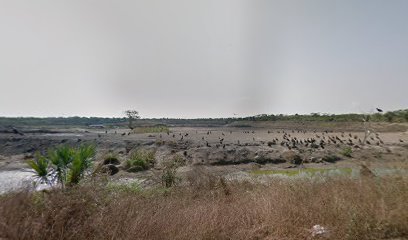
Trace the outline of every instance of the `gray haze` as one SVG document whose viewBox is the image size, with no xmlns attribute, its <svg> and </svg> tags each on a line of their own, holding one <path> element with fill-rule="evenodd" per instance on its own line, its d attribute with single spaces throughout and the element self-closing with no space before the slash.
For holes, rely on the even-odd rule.
<svg viewBox="0 0 408 240">
<path fill-rule="evenodd" d="M 314 0 L 282 1 L 266 0 L 114 0 L 63 0 L 0 0 L 0 116 L 121 116 L 124 110 L 130 108 L 139 110 L 143 117 L 215 117 L 264 113 L 357 112 L 371 112 L 377 105 L 389 111 L 408 107 L 408 1 L 404 0 Z"/>
</svg>

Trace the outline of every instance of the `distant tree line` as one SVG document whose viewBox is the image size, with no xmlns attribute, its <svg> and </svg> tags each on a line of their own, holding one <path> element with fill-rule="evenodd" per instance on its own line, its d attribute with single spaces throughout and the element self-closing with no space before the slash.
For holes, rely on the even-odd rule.
<svg viewBox="0 0 408 240">
<path fill-rule="evenodd" d="M 408 109 L 403 110 L 391 111 L 385 113 L 363 114 L 330 114 L 314 113 L 306 115 L 301 115 L 297 114 L 291 115 L 285 115 L 281 114 L 277 115 L 269 114 L 263 114 L 250 117 L 242 118 L 242 120 L 263 121 L 313 121 L 336 122 L 360 122 L 364 119 L 374 122 L 408 122 Z"/>
<path fill-rule="evenodd" d="M 249 117 L 231 118 L 209 118 L 187 119 L 166 118 L 146 119 L 148 118 L 141 119 L 133 118 L 133 121 L 139 126 L 150 126 L 155 124 L 174 125 L 187 125 L 192 124 L 200 126 L 218 126 L 227 124 L 238 121 L 311 121 L 334 122 L 361 122 L 365 119 L 374 122 L 408 122 L 408 109 L 403 110 L 391 111 L 385 113 L 365 114 L 333 114 L 315 113 L 304 115 L 295 114 L 293 115 L 285 115 L 281 114 L 277 115 L 271 114 L 263 114 Z M 0 117 L 0 126 L 21 126 L 28 125 L 32 126 L 61 125 L 74 125 L 79 126 L 102 125 L 121 125 L 125 126 L 129 124 L 129 119 L 125 117 L 121 118 L 109 118 L 87 117 L 69 117 L 47 118 L 40 118 L 26 117 L 12 118 Z"/>
<path fill-rule="evenodd" d="M 110 118 L 88 117 L 49 117 L 45 118 L 25 117 L 18 117 L 14 118 L 0 117 L 0 126 L 25 126 L 23 125 L 39 126 L 56 125 L 54 126 L 63 125 L 74 125 L 79 126 L 77 125 L 84 126 L 94 125 L 111 124 L 116 124 L 126 122 L 126 118 Z"/>
</svg>

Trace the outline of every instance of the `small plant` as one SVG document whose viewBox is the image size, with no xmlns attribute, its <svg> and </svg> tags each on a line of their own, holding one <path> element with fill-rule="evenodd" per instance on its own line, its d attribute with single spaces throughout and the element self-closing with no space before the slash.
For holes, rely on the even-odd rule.
<svg viewBox="0 0 408 240">
<path fill-rule="evenodd" d="M 181 166 L 185 165 L 185 159 L 178 155 L 175 155 L 171 160 L 166 163 L 165 162 L 165 167 L 163 171 L 162 178 L 162 183 L 164 187 L 169 188 L 177 184 L 180 180 L 180 179 L 177 175 L 177 168 Z"/>
<path fill-rule="evenodd" d="M 41 183 L 45 183 L 52 186 L 54 183 L 58 183 L 63 187 L 67 185 L 71 186 L 78 184 L 85 175 L 87 170 L 91 167 L 92 161 L 95 155 L 96 151 L 94 146 L 88 146 L 84 145 L 77 148 L 72 148 L 68 146 L 61 146 L 49 151 L 47 155 L 36 154 L 35 159 L 28 161 L 28 165 L 35 171 L 35 174 Z"/>
<path fill-rule="evenodd" d="M 143 150 L 141 149 L 132 153 L 130 157 L 126 162 L 125 167 L 129 172 L 136 172 L 146 170 L 153 166 L 155 158 L 155 154 L 154 151 Z"/>
<path fill-rule="evenodd" d="M 44 183 L 51 184 L 51 182 L 49 182 L 50 175 L 49 168 L 49 160 L 45 157 L 37 153 L 35 159 L 31 160 L 28 161 L 28 165 L 35 171 L 35 177 L 41 182 L 39 183 Z"/>
<path fill-rule="evenodd" d="M 177 183 L 179 179 L 177 176 L 176 171 L 178 169 L 174 168 L 167 168 L 163 170 L 162 179 L 162 183 L 164 187 L 169 188 L 173 186 Z"/>
<path fill-rule="evenodd" d="M 177 168 L 185 165 L 187 160 L 182 157 L 178 155 L 175 155 L 169 162 L 165 163 L 165 167 L 168 168 Z"/>
<path fill-rule="evenodd" d="M 341 153 L 343 156 L 351 158 L 349 157 L 352 157 L 352 152 L 353 152 L 351 147 L 347 147 L 343 149 Z"/>
<path fill-rule="evenodd" d="M 275 142 L 271 141 L 268 141 L 267 144 L 270 148 L 271 147 L 274 145 L 276 145 Z"/>
<path fill-rule="evenodd" d="M 91 161 L 94 157 L 96 152 L 94 147 L 92 146 L 80 146 L 76 151 L 74 150 L 72 163 L 69 167 L 68 174 L 68 179 L 67 183 L 71 185 L 73 185 L 78 184 L 81 179 L 83 178 L 85 171 L 91 167 L 92 161 Z"/>
</svg>

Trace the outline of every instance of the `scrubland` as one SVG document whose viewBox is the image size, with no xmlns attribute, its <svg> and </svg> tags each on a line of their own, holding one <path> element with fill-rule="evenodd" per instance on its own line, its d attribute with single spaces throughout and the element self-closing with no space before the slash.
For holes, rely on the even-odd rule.
<svg viewBox="0 0 408 240">
<path fill-rule="evenodd" d="M 408 179 L 404 177 L 377 177 L 367 174 L 357 179 L 346 177 L 299 179 L 276 179 L 265 184 L 228 181 L 198 168 L 185 178 L 188 184 L 178 187 L 141 189 L 136 184 L 124 185 L 114 185 L 102 177 L 94 177 L 75 187 L 37 192 L 25 191 L 6 194 L 0 197 L 0 237 L 6 239 L 315 239 L 406 239 L 408 235 Z M 325 233 L 314 237 L 311 229 L 315 224 L 325 228 Z"/>
</svg>

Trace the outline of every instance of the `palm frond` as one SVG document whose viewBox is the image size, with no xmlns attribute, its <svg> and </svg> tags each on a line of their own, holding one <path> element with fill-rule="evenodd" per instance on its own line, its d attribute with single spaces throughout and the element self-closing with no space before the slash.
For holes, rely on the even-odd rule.
<svg viewBox="0 0 408 240">
<path fill-rule="evenodd" d="M 95 156 L 96 151 L 94 146 L 90 145 L 86 146 L 85 144 L 77 149 L 73 160 L 71 165 L 70 166 L 68 176 L 68 183 L 72 185 L 73 184 L 77 184 L 83 176 L 86 170 L 87 169 L 91 166 L 93 157 Z"/>
<path fill-rule="evenodd" d="M 35 172 L 36 177 L 40 178 L 43 181 L 47 181 L 47 178 L 49 174 L 49 163 L 48 159 L 41 155 L 37 153 L 34 159 L 30 160 L 27 162 L 28 164 Z"/>
</svg>

